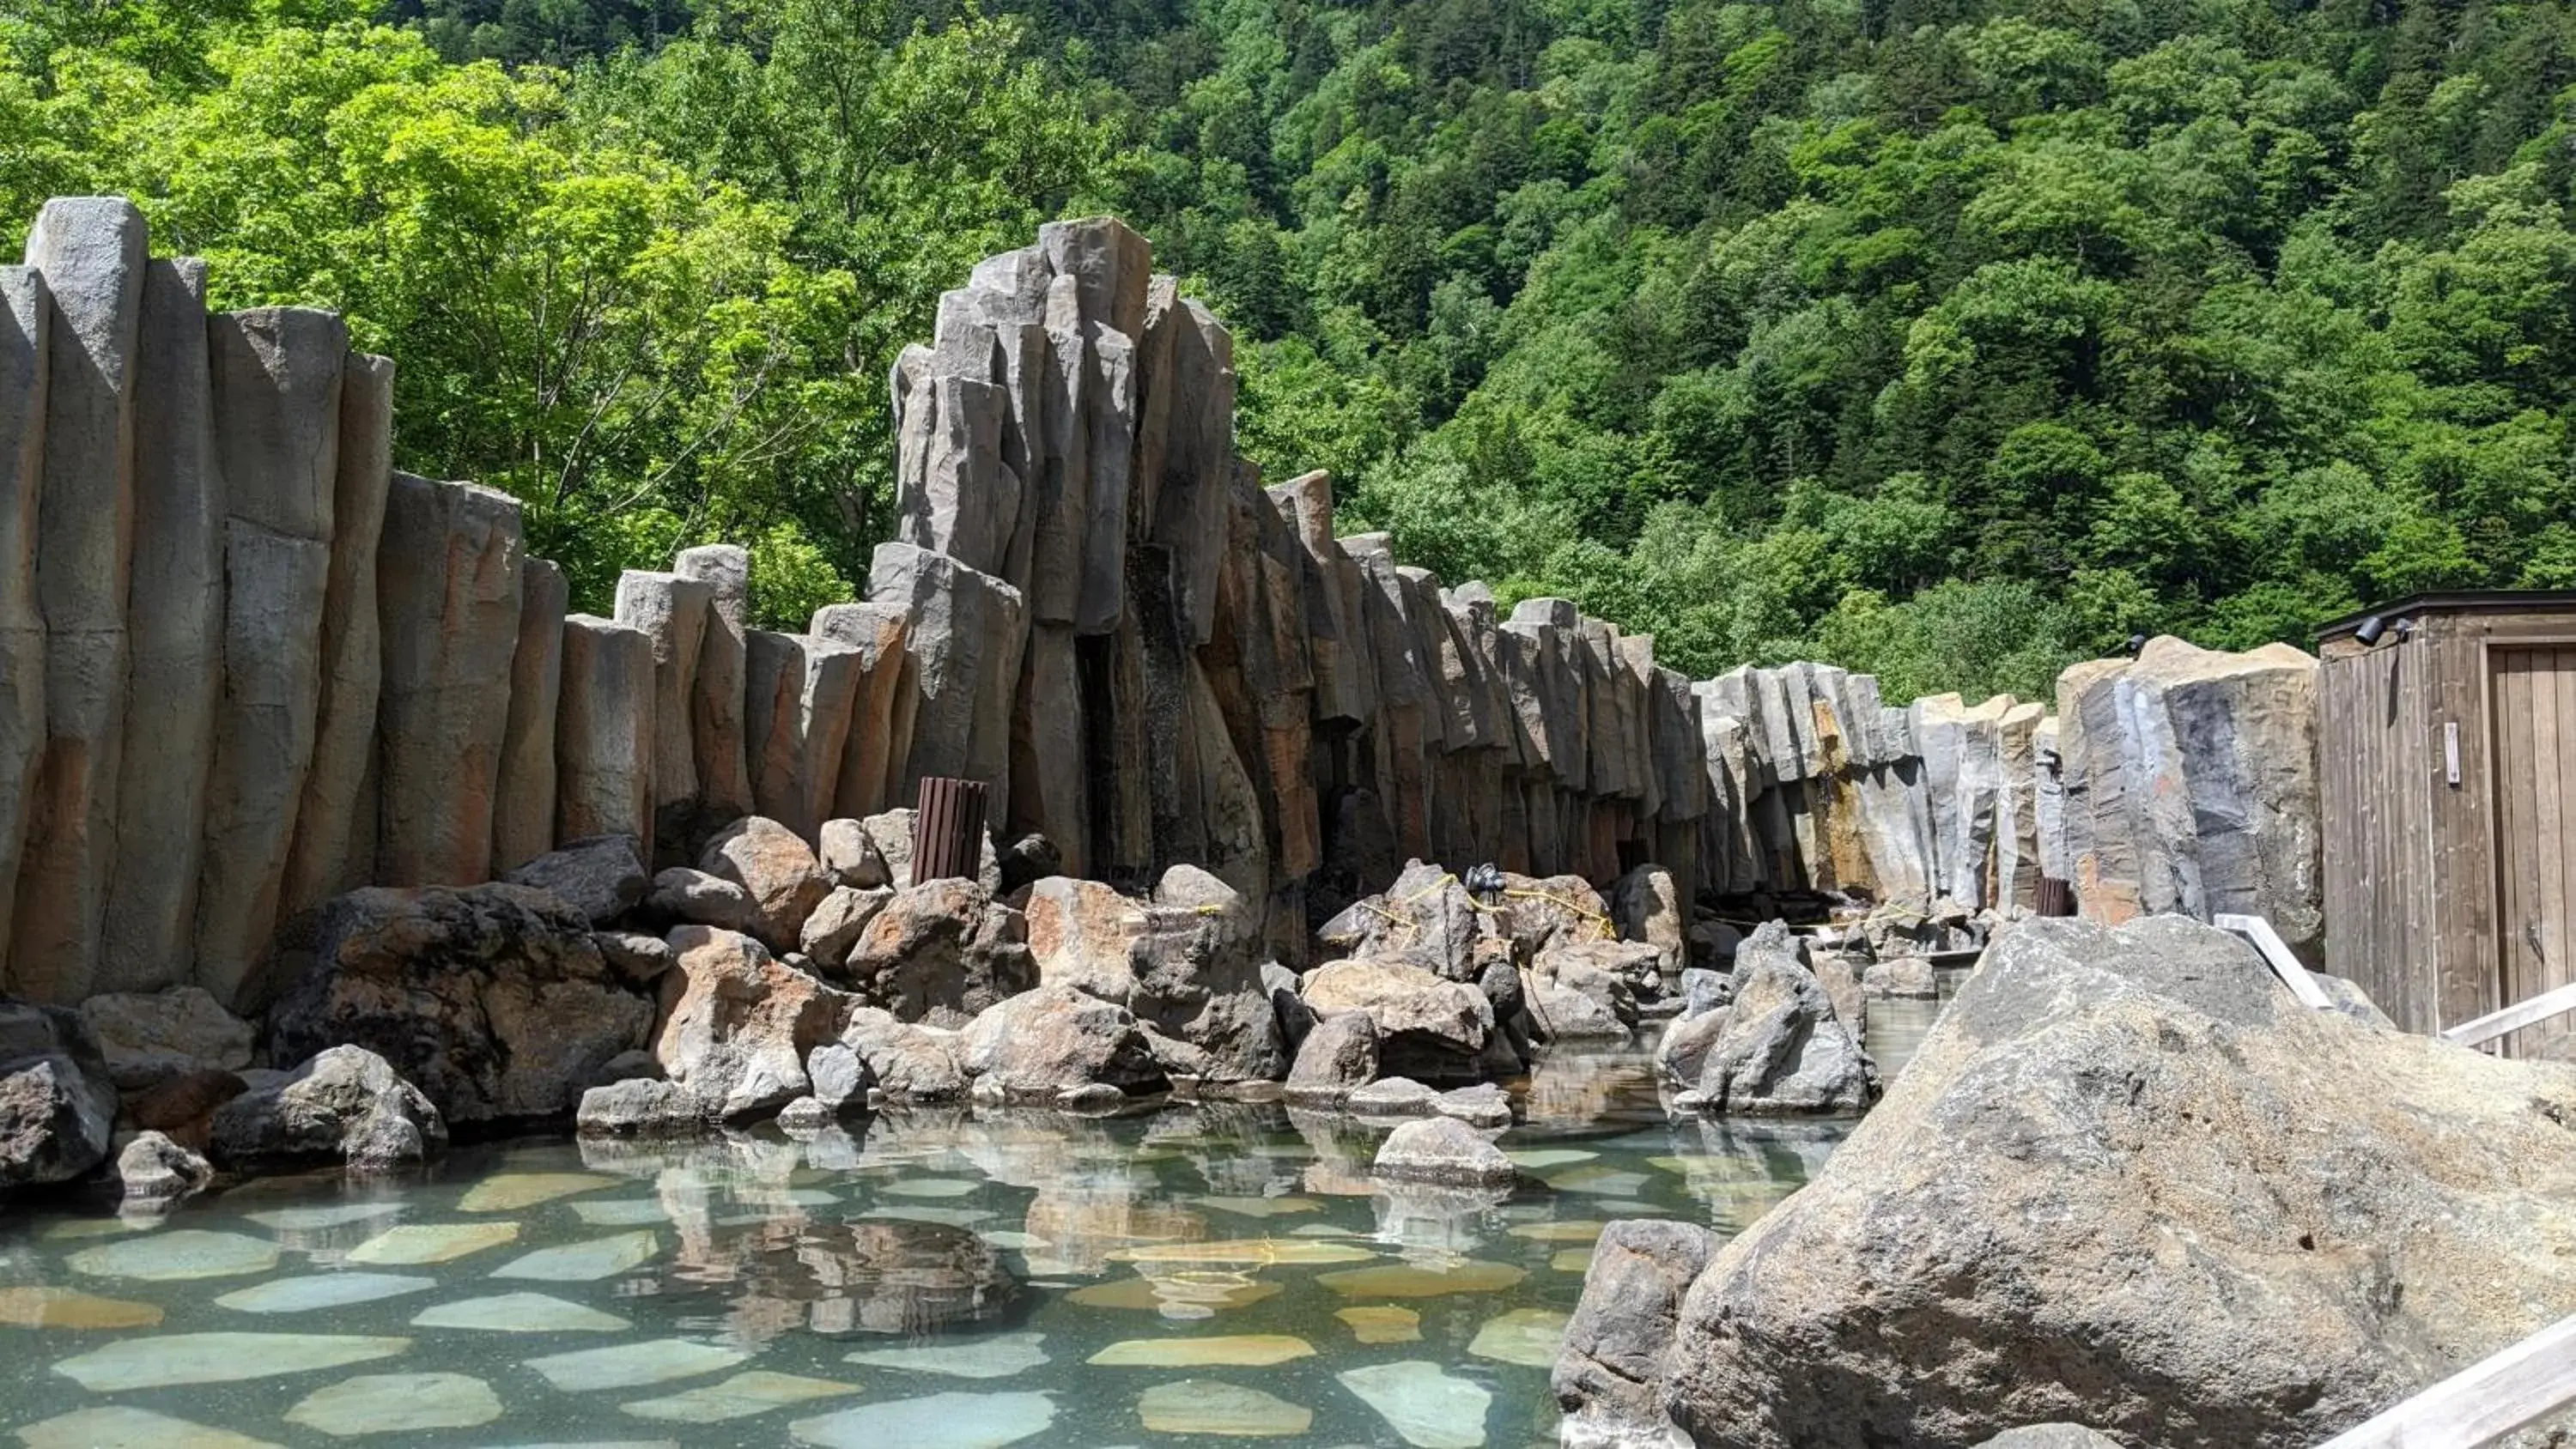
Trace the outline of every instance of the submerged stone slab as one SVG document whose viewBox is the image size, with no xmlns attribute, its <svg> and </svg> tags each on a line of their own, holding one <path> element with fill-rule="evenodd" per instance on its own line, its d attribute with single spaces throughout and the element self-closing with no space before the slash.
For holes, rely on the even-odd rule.
<svg viewBox="0 0 2576 1449">
<path fill-rule="evenodd" d="M 1337 1374 L 1337 1381 L 1382 1417 L 1414 1449 L 1480 1449 L 1486 1441 L 1484 1421 L 1493 1396 L 1481 1386 L 1445 1373 L 1439 1365 L 1425 1361 L 1407 1361 L 1353 1369 Z"/>
<path fill-rule="evenodd" d="M 553 1282 L 585 1282 L 606 1279 L 650 1261 L 661 1252 L 658 1236 L 650 1231 L 639 1231 L 578 1243 L 562 1245 L 531 1252 L 492 1272 L 492 1277 Z"/>
<path fill-rule="evenodd" d="M 428 1373 L 358 1376 L 307 1395 L 284 1415 L 288 1421 L 338 1437 L 476 1427 L 500 1418 L 504 1407 L 485 1381 L 458 1373 Z"/>
<path fill-rule="evenodd" d="M 402 1202 L 386 1201 L 281 1209 L 249 1214 L 246 1221 L 281 1232 L 308 1232 L 396 1216 L 405 1210 Z"/>
<path fill-rule="evenodd" d="M 932 1347 L 859 1351 L 845 1356 L 845 1361 L 856 1364 L 973 1379 L 993 1379 L 1013 1376 L 1051 1361 L 1044 1349 L 1042 1333 L 1012 1333 L 962 1342 L 944 1342 Z"/>
<path fill-rule="evenodd" d="M 1555 1364 L 1570 1315 L 1541 1307 L 1509 1310 L 1482 1325 L 1468 1346 L 1468 1352 L 1479 1357 L 1526 1367 L 1549 1368 Z"/>
<path fill-rule="evenodd" d="M 1200 1319 L 1269 1299 L 1284 1291 L 1283 1284 L 1222 1271 L 1184 1270 L 1087 1286 L 1070 1293 L 1067 1300 L 1086 1307 L 1154 1311 L 1176 1320 Z"/>
<path fill-rule="evenodd" d="M 84 1249 L 69 1256 L 68 1265 L 76 1272 L 90 1276 L 155 1281 L 179 1281 L 263 1273 L 276 1266 L 280 1251 L 277 1244 L 240 1234 L 194 1229 L 183 1229 L 146 1235 Z"/>
<path fill-rule="evenodd" d="M 80 1330 L 118 1330 L 157 1326 L 165 1314 L 158 1305 L 105 1298 L 61 1287 L 22 1286 L 0 1289 L 0 1325 L 26 1328 Z"/>
<path fill-rule="evenodd" d="M 1086 1360 L 1092 1366 L 1181 1368 L 1211 1366 L 1266 1367 L 1314 1355 L 1315 1349 L 1304 1339 L 1287 1335 L 1266 1334 L 1155 1339 L 1132 1339 L 1113 1343 Z"/>
<path fill-rule="evenodd" d="M 212 1332 L 132 1338 L 53 1364 L 53 1371 L 96 1393 L 182 1385 L 232 1382 L 326 1369 L 393 1356 L 409 1350 L 411 1339 L 399 1337 Z"/>
<path fill-rule="evenodd" d="M 394 1227 L 358 1245 L 346 1256 L 349 1263 L 376 1265 L 420 1265 L 444 1262 L 516 1241 L 521 1231 L 518 1222 L 478 1222 L 445 1224 L 408 1224 Z"/>
<path fill-rule="evenodd" d="M 858 1386 L 829 1380 L 754 1370 L 723 1381 L 670 1396 L 621 1404 L 621 1413 L 648 1420 L 697 1424 L 715 1423 L 753 1416 L 786 1406 L 857 1393 Z"/>
<path fill-rule="evenodd" d="M 1312 1427 L 1313 1411 L 1259 1390 L 1212 1380 L 1183 1380 L 1154 1386 L 1139 1397 L 1138 1412 L 1143 1428 L 1156 1433 L 1229 1437 L 1286 1437 L 1304 1434 Z"/>
<path fill-rule="evenodd" d="M 357 1272 L 333 1272 L 280 1278 L 219 1296 L 214 1301 L 220 1307 L 257 1314 L 295 1313 L 346 1306 L 429 1291 L 439 1286 L 434 1278 Z"/>
<path fill-rule="evenodd" d="M 280 1449 L 274 1443 L 130 1406 L 115 1405 L 84 1409 L 18 1428 L 15 1433 L 26 1449 Z"/>
<path fill-rule="evenodd" d="M 524 1366 L 544 1377 L 551 1386 L 566 1392 L 585 1392 L 632 1387 L 719 1372 L 738 1366 L 750 1357 L 746 1352 L 678 1339 L 662 1339 L 529 1359 Z"/>
<path fill-rule="evenodd" d="M 618 1185 L 619 1179 L 592 1174 L 566 1173 L 502 1174 L 479 1182 L 459 1200 L 458 1209 L 467 1213 L 517 1211 L 587 1191 Z"/>
<path fill-rule="evenodd" d="M 1374 1345 L 1420 1341 L 1420 1315 L 1413 1310 L 1390 1305 L 1350 1306 L 1336 1311 L 1335 1316 L 1349 1326 L 1358 1342 L 1365 1345 Z"/>
<path fill-rule="evenodd" d="M 1347 1297 L 1413 1298 L 1500 1291 L 1516 1285 L 1526 1277 L 1525 1270 L 1510 1264 L 1468 1259 L 1439 1270 L 1410 1264 L 1387 1264 L 1369 1268 L 1345 1270 L 1319 1275 L 1317 1282 Z"/>
<path fill-rule="evenodd" d="M 1261 1238 L 1147 1245 L 1109 1253 L 1110 1260 L 1150 1264 L 1285 1265 L 1316 1265 L 1370 1261 L 1376 1253 L 1352 1244 L 1293 1239 Z"/>
<path fill-rule="evenodd" d="M 945 1394 L 864 1405 L 821 1417 L 797 1421 L 789 1427 L 796 1442 L 822 1449 L 881 1449 L 898 1444 L 907 1449 L 997 1449 L 1041 1434 L 1052 1424 L 1056 1411 L 1052 1398 L 1045 1393 Z"/>
<path fill-rule="evenodd" d="M 510 1293 L 440 1304 L 423 1311 L 412 1320 L 412 1327 L 518 1333 L 615 1332 L 632 1327 L 628 1319 L 540 1293 Z"/>
</svg>

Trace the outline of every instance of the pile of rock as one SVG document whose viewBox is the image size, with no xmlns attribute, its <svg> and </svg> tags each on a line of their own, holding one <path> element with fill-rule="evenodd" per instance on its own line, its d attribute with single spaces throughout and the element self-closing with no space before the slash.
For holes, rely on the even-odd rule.
<svg viewBox="0 0 2576 1449">
<path fill-rule="evenodd" d="M 1668 1025 L 1656 1048 L 1655 1062 L 1681 1107 L 1744 1115 L 1850 1114 L 1866 1110 L 1882 1091 L 1877 1067 L 1862 1045 L 1864 1022 L 1856 979 L 1839 956 L 1811 962 L 1799 940 L 1777 921 L 1764 924 L 1738 947 L 1730 978 L 1712 982 L 1685 1002 L 1684 1013 Z M 1841 992 L 1829 983 L 1839 974 Z"/>
<path fill-rule="evenodd" d="M 2081 1422 L 2125 1442 L 2183 1446 L 2310 1446 L 2558 1318 L 2576 1290 L 2555 1205 L 2576 1191 L 2576 1068 L 2502 1060 L 2392 1030 L 2366 1011 L 2301 1008 L 2240 940 L 2174 916 L 2111 928 L 2074 920 L 2022 922 L 1994 945 L 1888 1096 L 1806 1187 L 1728 1244 L 1681 1224 L 1614 1224 L 1600 1242 L 1556 1375 L 1571 1442 L 1888 1443 L 1969 1446 L 2019 1426 Z"/>
</svg>

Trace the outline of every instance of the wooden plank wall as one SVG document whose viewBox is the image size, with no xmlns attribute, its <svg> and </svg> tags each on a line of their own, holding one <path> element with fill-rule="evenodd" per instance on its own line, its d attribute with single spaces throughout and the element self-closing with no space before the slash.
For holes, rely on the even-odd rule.
<svg viewBox="0 0 2576 1449">
<path fill-rule="evenodd" d="M 2576 807 L 2576 647 L 2502 647 L 2491 652 L 2496 746 L 2496 793 L 2500 828 L 2499 931 L 2506 1004 L 2523 1001 L 2576 980 L 2569 957 L 2571 899 L 2576 899 L 2576 851 L 2568 847 L 2571 807 Z M 2503 1048 L 2508 1055 L 2569 1056 L 2571 1022 L 2562 1017 L 2509 1035 Z"/>
<path fill-rule="evenodd" d="M 2428 1033 L 2440 1025 L 2436 978 L 2422 952 L 2428 944 L 2430 904 L 2420 843 L 2429 824 L 2423 791 L 2412 787 L 2426 662 L 2413 646 L 2384 644 L 2376 650 L 2327 654 L 2321 684 L 2320 766 L 2327 968 L 2356 982 L 2399 1026 Z"/>
</svg>

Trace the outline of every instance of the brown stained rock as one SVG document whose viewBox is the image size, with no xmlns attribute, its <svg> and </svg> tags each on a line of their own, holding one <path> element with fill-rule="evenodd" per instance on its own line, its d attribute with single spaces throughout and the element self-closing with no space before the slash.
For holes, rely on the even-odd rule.
<svg viewBox="0 0 2576 1449">
<path fill-rule="evenodd" d="M 712 876 L 733 882 L 750 894 L 759 911 L 756 934 L 775 951 L 796 948 L 806 919 L 832 890 L 833 882 L 804 840 L 784 825 L 761 816 L 746 816 L 719 832 L 700 855 L 699 868 Z"/>
<path fill-rule="evenodd" d="M 1169 1084 L 1144 1031 L 1126 1009 L 1065 986 L 1041 986 L 989 1007 L 959 1034 L 961 1061 L 979 1094 L 990 1092 L 1007 1101 L 1055 1100 L 1064 1091 L 1102 1084 L 1131 1094 L 1161 1090 Z"/>
<path fill-rule="evenodd" d="M 1339 961 L 1322 966 L 1304 980 L 1305 1004 L 1322 1017 L 1345 1011 L 1364 1011 L 1373 1019 L 1381 1038 L 1381 1064 L 1384 1071 L 1430 1081 L 1471 1077 L 1495 1025 L 1491 1003 L 1476 986 L 1446 981 L 1419 967 L 1384 961 Z"/>
<path fill-rule="evenodd" d="M 947 879 L 899 890 L 867 926 L 848 958 L 846 974 L 858 994 L 904 1021 L 959 1027 L 1001 1000 L 1038 984 L 1022 913 L 995 902 L 983 886 L 960 879 Z"/>
<path fill-rule="evenodd" d="M 1132 953 L 1148 927 L 1145 905 L 1102 883 L 1059 876 L 1038 881 L 1030 888 L 1024 908 L 1029 951 L 1042 984 L 1067 986 L 1124 1006 L 1137 986 Z"/>
<path fill-rule="evenodd" d="M 811 1089 L 802 1063 L 813 1048 L 838 1037 L 855 1003 L 849 996 L 776 960 L 750 936 L 703 926 L 682 926 L 668 936 L 678 959 L 662 981 L 660 1022 L 652 1050 L 669 1080 L 691 1093 L 712 1114 L 734 1119 L 770 1111 Z"/>
</svg>

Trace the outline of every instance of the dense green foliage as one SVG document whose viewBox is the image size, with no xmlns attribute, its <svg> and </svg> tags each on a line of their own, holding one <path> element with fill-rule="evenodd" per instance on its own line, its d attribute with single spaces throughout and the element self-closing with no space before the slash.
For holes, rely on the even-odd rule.
<svg viewBox="0 0 2576 1449">
<path fill-rule="evenodd" d="M 1880 671 L 1893 698 L 1935 688 L 2043 690 L 2058 664 L 2148 630 L 2245 647 L 2388 594 L 2463 585 L 2576 586 L 2576 231 L 2576 15 L 2567 4 L 2469 0 L 1782 0 L 1023 0 L 982 10 L 789 0 L 431 0 L 358 20 L 315 0 L 22 0 L 1 33 L 0 215 L 23 217 L 47 189 L 128 188 L 166 231 L 217 259 L 222 301 L 328 300 L 403 362 L 404 458 L 513 487 L 588 590 L 675 541 L 728 536 L 771 544 L 763 612 L 782 618 L 847 586 L 885 525 L 882 370 L 971 260 L 1062 211 L 1117 210 L 1239 330 L 1245 448 L 1275 476 L 1323 465 L 1342 477 L 1346 525 L 1391 528 L 1405 556 L 1516 595 L 1557 591 L 1658 636 L 1661 655 L 1696 672 L 1804 654 Z"/>
</svg>

